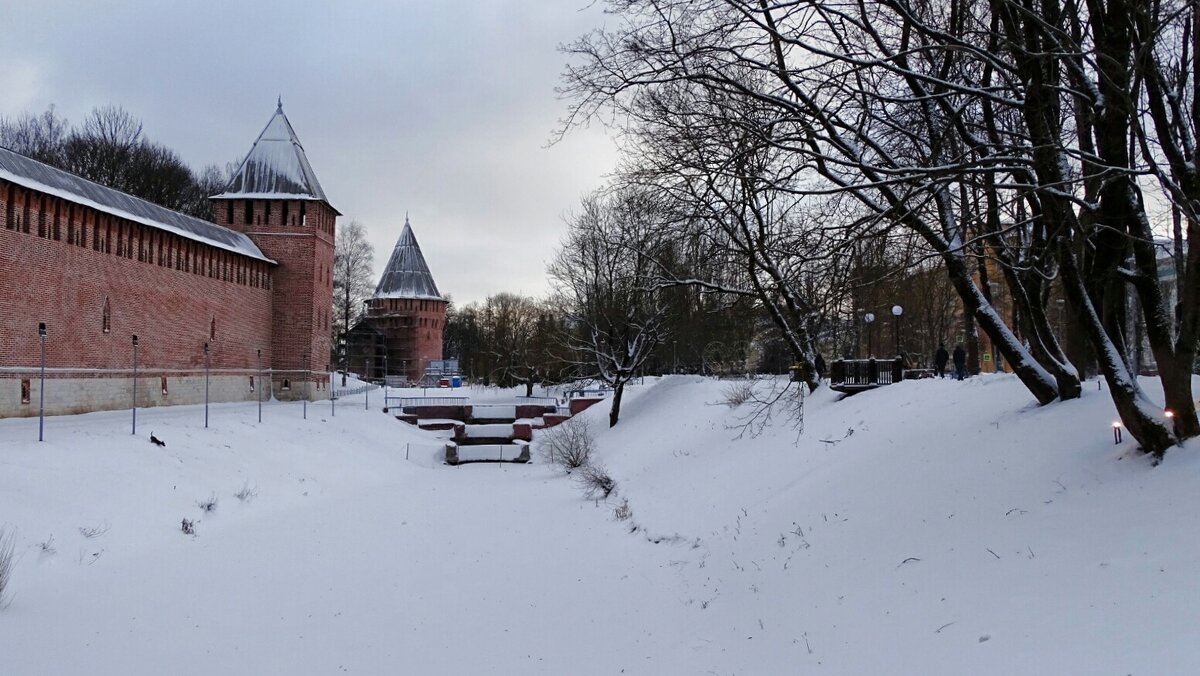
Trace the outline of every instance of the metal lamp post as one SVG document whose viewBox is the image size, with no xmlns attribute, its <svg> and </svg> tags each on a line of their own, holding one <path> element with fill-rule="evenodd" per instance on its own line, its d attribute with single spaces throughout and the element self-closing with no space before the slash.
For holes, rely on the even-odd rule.
<svg viewBox="0 0 1200 676">
<path fill-rule="evenodd" d="M 206 342 L 203 347 L 205 363 L 205 416 L 204 414 L 205 427 L 207 430 L 209 423 L 209 387 L 210 365 L 210 353 L 209 344 Z"/>
<path fill-rule="evenodd" d="M 259 384 L 259 391 L 257 392 L 258 414 L 258 422 L 261 423 L 262 417 L 262 393 L 263 385 L 261 359 L 261 349 L 257 349 L 257 363 L 256 367 Z"/>
<path fill-rule="evenodd" d="M 308 353 L 304 354 L 304 391 L 302 399 L 303 419 L 307 420 L 307 401 L 310 395 L 310 374 L 311 372 Z"/>
<path fill-rule="evenodd" d="M 899 336 L 900 323 L 903 312 L 903 307 L 897 304 L 893 306 L 891 310 L 894 317 L 895 329 L 894 327 L 895 341 L 895 348 L 897 357 L 901 356 Z"/>
<path fill-rule="evenodd" d="M 367 380 L 364 389 L 364 406 L 365 410 L 369 410 L 369 388 L 372 372 L 372 360 L 369 356 L 366 361 L 366 368 Z"/>
<path fill-rule="evenodd" d="M 38 326 L 38 333 L 41 347 L 40 368 L 39 401 L 39 442 L 44 441 L 44 412 L 45 370 L 45 344 L 47 333 L 46 324 L 42 321 Z"/>
<path fill-rule="evenodd" d="M 132 411 L 132 434 L 136 435 L 137 387 L 137 357 L 139 341 L 138 337 L 135 333 L 132 337 L 133 369 L 133 386 L 132 390 L 133 394 Z"/>
<path fill-rule="evenodd" d="M 873 356 L 873 344 L 872 323 L 875 319 L 875 315 L 871 311 L 864 314 L 864 320 L 867 326 L 868 342 L 868 356 Z"/>
</svg>

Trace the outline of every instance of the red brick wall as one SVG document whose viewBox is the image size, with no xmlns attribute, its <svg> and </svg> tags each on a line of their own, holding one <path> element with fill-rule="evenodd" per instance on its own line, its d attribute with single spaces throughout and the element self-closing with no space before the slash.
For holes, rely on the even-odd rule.
<svg viewBox="0 0 1200 676">
<path fill-rule="evenodd" d="M 35 366 L 39 358 L 38 322 L 48 324 L 47 365 L 52 368 L 128 368 L 132 357 L 131 335 L 139 335 L 139 364 L 147 368 L 202 368 L 204 342 L 210 342 L 212 368 L 253 368 L 260 345 L 264 367 L 272 362 L 271 318 L 272 308 L 269 264 L 85 208 L 60 199 L 13 187 L 0 179 L 0 289 L 4 289 L 0 312 L 0 366 Z M 109 304 L 109 331 L 103 331 L 105 298 Z M 45 236 L 38 236 L 40 223 L 45 223 Z M 215 318 L 215 339 L 209 336 Z"/>
</svg>

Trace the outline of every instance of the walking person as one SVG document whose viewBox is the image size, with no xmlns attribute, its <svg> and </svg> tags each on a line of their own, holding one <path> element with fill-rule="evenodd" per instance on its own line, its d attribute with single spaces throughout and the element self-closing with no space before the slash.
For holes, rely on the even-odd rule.
<svg viewBox="0 0 1200 676">
<path fill-rule="evenodd" d="M 953 360 L 955 367 L 955 375 L 956 379 L 961 381 L 965 378 L 966 372 L 965 364 L 966 360 L 966 354 L 962 344 L 957 344 L 953 352 Z"/>
<path fill-rule="evenodd" d="M 935 354 L 935 374 L 940 378 L 944 378 L 947 364 L 950 356 L 943 343 L 939 343 L 939 346 Z"/>
</svg>

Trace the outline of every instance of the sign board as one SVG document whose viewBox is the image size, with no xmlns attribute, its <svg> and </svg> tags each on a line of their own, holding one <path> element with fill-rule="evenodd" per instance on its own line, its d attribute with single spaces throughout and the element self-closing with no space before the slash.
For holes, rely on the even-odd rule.
<svg viewBox="0 0 1200 676">
<path fill-rule="evenodd" d="M 459 361 L 456 359 L 450 359 L 446 360 L 431 360 L 427 367 L 426 374 L 432 376 L 442 376 L 455 375 L 459 373 Z"/>
</svg>

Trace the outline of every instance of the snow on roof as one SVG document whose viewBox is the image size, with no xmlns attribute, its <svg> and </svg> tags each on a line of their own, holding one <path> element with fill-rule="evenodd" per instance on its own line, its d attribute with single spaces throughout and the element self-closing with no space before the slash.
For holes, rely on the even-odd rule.
<svg viewBox="0 0 1200 676">
<path fill-rule="evenodd" d="M 406 215 L 405 225 L 392 253 L 373 297 L 380 298 L 430 299 L 442 300 L 416 239 L 408 219 Z"/>
<path fill-rule="evenodd" d="M 0 179 L 106 213 L 252 258 L 274 263 L 244 234 L 195 217 L 184 214 L 99 184 L 0 147 Z"/>
<path fill-rule="evenodd" d="M 304 151 L 280 104 L 223 192 L 213 198 L 226 199 L 288 199 L 328 201 L 307 159 Z"/>
</svg>

